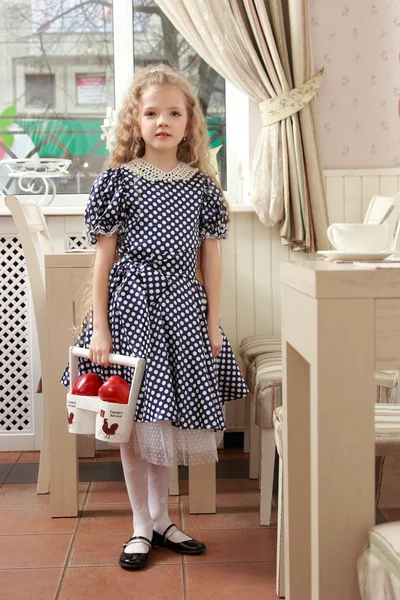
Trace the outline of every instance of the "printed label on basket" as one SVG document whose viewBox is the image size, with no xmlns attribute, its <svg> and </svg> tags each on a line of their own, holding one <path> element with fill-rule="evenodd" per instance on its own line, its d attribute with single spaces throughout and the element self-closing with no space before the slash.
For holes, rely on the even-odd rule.
<svg viewBox="0 0 400 600">
<path fill-rule="evenodd" d="M 126 405 L 111 403 L 104 401 L 100 401 L 100 410 L 96 418 L 96 439 L 116 443 L 123 443 L 129 441 L 130 436 L 133 424 L 132 403 Z"/>
<path fill-rule="evenodd" d="M 96 416 L 96 412 L 78 407 L 77 405 L 83 397 L 69 393 L 67 395 L 67 407 L 68 429 L 70 433 L 92 435 L 95 433 Z M 96 402 L 98 408 L 99 398 L 97 397 L 93 397 L 93 401 Z"/>
</svg>

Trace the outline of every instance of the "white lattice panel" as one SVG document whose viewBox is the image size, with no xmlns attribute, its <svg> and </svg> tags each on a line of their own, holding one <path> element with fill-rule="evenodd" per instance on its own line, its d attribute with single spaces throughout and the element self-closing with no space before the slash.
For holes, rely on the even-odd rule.
<svg viewBox="0 0 400 600">
<path fill-rule="evenodd" d="M 88 242 L 85 237 L 86 236 L 80 235 L 76 235 L 74 236 L 68 236 L 67 239 L 67 249 L 69 250 L 90 248 L 90 246 Z"/>
<path fill-rule="evenodd" d="M 0 237 L 0 303 L 1 325 L 0 348 L 1 381 L 0 408 L 0 433 L 6 433 L 31 431 L 31 405 L 29 385 L 30 378 L 29 365 L 27 290 L 27 279 L 22 248 L 17 237 Z"/>
</svg>

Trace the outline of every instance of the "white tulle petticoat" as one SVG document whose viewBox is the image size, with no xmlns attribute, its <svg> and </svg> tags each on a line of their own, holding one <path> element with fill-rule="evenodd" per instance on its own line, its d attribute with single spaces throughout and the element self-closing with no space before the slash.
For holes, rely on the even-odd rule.
<svg viewBox="0 0 400 600">
<path fill-rule="evenodd" d="M 135 422 L 132 429 L 131 440 L 134 444 L 136 454 L 153 464 L 171 467 L 174 463 L 174 455 L 179 465 L 198 465 L 218 461 L 217 447 L 222 440 L 223 432 L 203 429 L 180 429 L 172 425 L 171 421 L 167 420 L 147 423 Z"/>
</svg>

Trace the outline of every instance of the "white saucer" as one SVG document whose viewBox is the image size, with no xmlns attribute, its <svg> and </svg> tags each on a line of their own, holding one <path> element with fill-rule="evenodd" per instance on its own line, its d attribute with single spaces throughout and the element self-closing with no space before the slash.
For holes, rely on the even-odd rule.
<svg viewBox="0 0 400 600">
<path fill-rule="evenodd" d="M 362 262 L 372 262 L 381 261 L 387 258 L 394 253 L 390 251 L 370 252 L 354 252 L 350 251 L 348 252 L 336 250 L 326 251 L 318 251 L 317 253 L 324 256 L 329 260 L 333 261 Z"/>
</svg>

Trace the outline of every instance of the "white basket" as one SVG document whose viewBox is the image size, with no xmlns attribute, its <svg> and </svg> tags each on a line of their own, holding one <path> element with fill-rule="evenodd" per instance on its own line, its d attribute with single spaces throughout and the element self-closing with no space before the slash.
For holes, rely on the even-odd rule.
<svg viewBox="0 0 400 600">
<path fill-rule="evenodd" d="M 120 404 L 103 401 L 97 396 L 83 396 L 72 394 L 72 389 L 78 375 L 78 357 L 89 358 L 89 350 L 73 346 L 69 349 L 70 363 L 70 390 L 67 396 L 68 426 L 70 432 L 77 434 L 94 434 L 96 439 L 113 443 L 123 443 L 129 441 L 134 419 L 137 398 L 139 394 L 145 368 L 145 359 L 113 354 L 109 354 L 109 362 L 135 368 L 131 385 L 128 404 Z"/>
<path fill-rule="evenodd" d="M 84 396 L 68 393 L 67 398 L 68 428 L 70 433 L 79 434 L 94 434 L 95 432 L 96 415 L 99 409 L 100 398 L 97 396 Z"/>
</svg>

